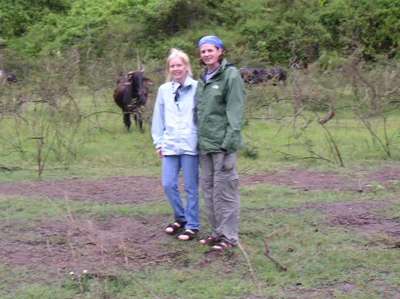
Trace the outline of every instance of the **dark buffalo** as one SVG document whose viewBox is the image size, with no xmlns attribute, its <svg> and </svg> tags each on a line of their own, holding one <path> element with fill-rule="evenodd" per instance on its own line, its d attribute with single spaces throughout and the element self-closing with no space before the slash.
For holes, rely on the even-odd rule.
<svg viewBox="0 0 400 299">
<path fill-rule="evenodd" d="M 15 83 L 17 82 L 17 78 L 15 74 L 8 72 L 4 70 L 0 69 L 0 83 Z"/>
<path fill-rule="evenodd" d="M 240 73 L 244 81 L 249 84 L 257 84 L 265 82 L 271 81 L 274 86 L 277 82 L 281 82 L 285 83 L 287 78 L 287 74 L 285 70 L 279 67 L 275 67 L 267 69 L 265 68 L 257 68 L 245 67 L 240 69 Z"/>
<path fill-rule="evenodd" d="M 120 107 L 123 113 L 123 121 L 128 131 L 130 130 L 131 124 L 131 115 L 133 115 L 136 126 L 138 126 L 141 132 L 143 132 L 143 120 L 142 116 L 143 108 L 146 104 L 148 95 L 149 87 L 152 83 L 152 81 L 144 76 L 144 71 L 133 71 L 125 75 L 121 74 L 117 81 L 117 86 L 114 91 L 114 95 L 113 95 L 115 103 Z"/>
</svg>

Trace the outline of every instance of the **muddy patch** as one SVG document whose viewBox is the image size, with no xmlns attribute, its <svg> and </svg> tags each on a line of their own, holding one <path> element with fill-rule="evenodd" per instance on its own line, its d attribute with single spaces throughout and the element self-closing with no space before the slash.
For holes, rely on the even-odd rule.
<svg viewBox="0 0 400 299">
<path fill-rule="evenodd" d="M 389 208 L 391 204 L 390 200 L 385 201 L 373 202 L 374 201 L 363 202 L 319 204 L 314 204 L 305 207 L 316 209 L 326 214 L 326 220 L 329 225 L 340 226 L 348 228 L 368 235 L 377 234 L 384 234 L 397 240 L 400 240 L 400 219 L 394 219 L 386 218 L 379 214 L 378 211 Z"/>
<path fill-rule="evenodd" d="M 136 176 L 138 177 L 110 177 L 92 181 L 76 179 L 69 179 L 57 181 L 26 182 L 12 183 L 6 183 L 0 184 L 0 194 L 7 195 L 36 197 L 56 198 L 99 202 L 122 203 L 134 203 L 152 201 L 162 198 L 163 194 L 161 184 L 159 178 L 145 177 Z"/>
<path fill-rule="evenodd" d="M 372 182 L 376 182 L 384 185 L 385 186 L 395 185 L 400 184 L 400 169 L 392 167 L 386 167 L 381 169 L 374 171 L 371 172 L 366 175 L 366 180 Z"/>
<path fill-rule="evenodd" d="M 286 186 L 305 191 L 322 190 L 349 191 L 359 191 L 367 188 L 366 183 L 363 183 L 356 179 L 338 174 L 334 172 L 321 172 L 298 169 L 289 169 L 289 170 L 246 176 L 241 179 L 241 183 L 245 185 L 250 185 L 260 183 L 267 183 L 275 185 Z"/>
<path fill-rule="evenodd" d="M 389 186 L 400 183 L 400 168 L 384 168 L 379 170 L 370 172 L 363 171 L 361 170 L 347 175 L 338 173 L 333 171 L 323 171 L 323 172 L 301 169 L 290 169 L 279 171 L 241 177 L 241 183 L 245 185 L 249 185 L 261 183 L 268 183 L 274 185 L 286 186 L 305 191 L 321 190 L 344 191 L 367 192 L 373 190 L 376 184 L 382 184 L 385 186 Z"/>
<path fill-rule="evenodd" d="M 102 273 L 117 269 L 136 269 L 144 266 L 170 262 L 184 253 L 181 249 L 176 251 L 165 245 L 170 241 L 170 237 L 164 234 L 162 230 L 163 224 L 166 219 L 159 219 L 162 217 L 153 217 L 146 219 L 119 217 L 114 217 L 106 220 L 75 219 L 69 218 L 65 220 L 43 221 L 34 225 L 27 226 L 23 223 L 1 223 L 0 254 L 0 262 L 10 267 L 18 266 L 25 267 L 28 271 L 41 272 L 50 275 L 64 275 L 69 272 L 80 273 L 87 271 L 91 273 Z"/>
<path fill-rule="evenodd" d="M 66 180 L 53 181 L 5 183 L 0 183 L 0 194 L 11 196 L 39 197 L 69 199 L 87 201 L 105 202 L 114 203 L 135 203 L 152 201 L 163 198 L 163 193 L 160 178 L 154 177 L 131 176 L 129 177 L 109 177 L 97 180 L 66 179 Z M 323 172 L 301 169 L 289 169 L 270 172 L 253 175 L 240 175 L 241 186 L 245 186 L 263 183 L 274 185 L 284 186 L 305 191 L 321 190 L 344 191 L 367 192 L 374 189 L 375 184 L 381 184 L 385 187 L 400 183 L 400 168 L 385 168 L 373 172 L 357 171 L 350 175 L 339 174 L 335 172 Z"/>
</svg>

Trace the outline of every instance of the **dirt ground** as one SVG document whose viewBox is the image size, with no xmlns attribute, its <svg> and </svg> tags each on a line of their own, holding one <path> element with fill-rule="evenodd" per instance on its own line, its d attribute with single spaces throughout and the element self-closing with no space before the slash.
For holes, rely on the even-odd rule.
<svg viewBox="0 0 400 299">
<path fill-rule="evenodd" d="M 113 203 L 137 203 L 157 200 L 163 197 L 162 189 L 159 177 L 111 177 L 98 180 L 88 180 L 70 179 L 59 181 L 37 181 L 14 183 L 0 183 L 0 194 L 32 197 L 70 199 L 84 201 L 106 202 Z M 246 186 L 261 183 L 265 183 L 276 185 L 286 186 L 304 191 L 322 190 L 341 191 L 355 191 L 359 192 L 368 191 L 372 188 L 381 185 L 386 186 L 400 182 L 400 169 L 394 168 L 385 168 L 374 172 L 359 171 L 350 176 L 342 176 L 334 172 L 321 172 L 298 169 L 290 169 L 254 175 L 241 176 L 241 185 Z"/>
<path fill-rule="evenodd" d="M 43 271 L 51 276 L 65 275 L 71 271 L 78 274 L 85 270 L 91 273 L 109 273 L 114 269 L 131 269 L 148 265 L 174 261 L 186 252 L 165 246 L 171 236 L 166 236 L 160 228 L 169 220 L 164 217 L 113 217 L 105 219 L 75 218 L 71 215 L 66 215 L 64 219 L 38 221 L 29 223 L 0 220 L 0 263 L 12 267 L 23 267 L 31 271 Z M 0 183 L 0 195 L 60 199 L 119 204 L 139 203 L 163 200 L 162 189 L 159 178 L 145 177 L 111 177 L 98 180 L 86 180 L 72 179 L 48 182 Z M 387 167 L 374 172 L 362 171 L 346 176 L 333 172 L 320 172 L 301 169 L 289 169 L 249 176 L 241 175 L 241 185 L 246 186 L 262 183 L 285 186 L 305 192 L 317 190 L 369 192 L 380 186 L 389 187 L 400 182 L 400 168 L 391 168 Z M 304 205 L 303 209 L 316 209 L 326 214 L 326 224 L 340 226 L 367 234 L 382 232 L 398 240 L 387 245 L 400 248 L 400 221 L 396 219 L 388 219 L 374 212 L 377 208 L 389 207 L 393 199 L 376 201 L 332 203 Z"/>
</svg>

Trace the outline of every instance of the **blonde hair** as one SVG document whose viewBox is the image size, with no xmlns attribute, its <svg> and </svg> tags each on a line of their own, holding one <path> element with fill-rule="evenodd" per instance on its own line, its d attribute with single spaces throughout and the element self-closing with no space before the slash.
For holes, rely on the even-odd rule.
<svg viewBox="0 0 400 299">
<path fill-rule="evenodd" d="M 190 60 L 187 54 L 181 50 L 174 48 L 172 48 L 168 57 L 167 56 L 166 65 L 166 70 L 165 68 L 166 76 L 166 82 L 172 81 L 171 80 L 171 75 L 169 71 L 169 65 L 171 60 L 176 58 L 180 58 L 186 67 L 187 69 L 188 75 L 192 77 L 193 76 L 192 71 Z"/>
</svg>

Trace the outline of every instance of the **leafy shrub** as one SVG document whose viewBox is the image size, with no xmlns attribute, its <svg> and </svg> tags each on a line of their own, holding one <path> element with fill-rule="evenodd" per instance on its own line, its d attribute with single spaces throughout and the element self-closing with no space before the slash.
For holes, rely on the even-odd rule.
<svg viewBox="0 0 400 299">
<path fill-rule="evenodd" d="M 275 0 L 221 0 L 218 4 L 213 1 L 165 0 L 80 0 L 68 1 L 64 0 L 38 1 L 28 5 L 21 1 L 4 0 L 0 4 L 0 37 L 4 38 L 10 47 L 27 56 L 54 54 L 72 47 L 80 49 L 82 53 L 105 58 L 113 43 L 116 51 L 118 45 L 129 46 L 134 53 L 137 49 L 151 58 L 162 59 L 170 47 L 179 47 L 195 56 L 195 43 L 200 36 L 211 33 L 221 35 L 230 50 L 230 60 L 244 64 L 286 64 L 292 59 L 298 59 L 308 63 L 319 60 L 321 53 L 338 53 L 338 57 L 350 55 L 356 47 L 362 49 L 364 59 L 375 60 L 377 55 L 385 55 L 390 58 L 396 57 L 399 51 L 400 29 L 400 0 L 355 1 L 347 0 L 312 0 L 308 1 L 292 0 L 279 1 Z M 127 59 L 133 53 L 126 53 Z"/>
</svg>

